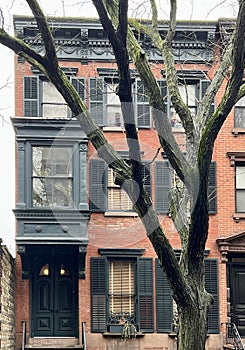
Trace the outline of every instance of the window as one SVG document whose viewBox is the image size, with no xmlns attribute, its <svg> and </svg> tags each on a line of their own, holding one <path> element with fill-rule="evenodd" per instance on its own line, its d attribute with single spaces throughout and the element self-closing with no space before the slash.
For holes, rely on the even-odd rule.
<svg viewBox="0 0 245 350">
<path fill-rule="evenodd" d="M 153 332 L 153 272 L 152 259 L 148 258 L 141 258 L 142 250 L 138 249 L 132 249 L 132 254 L 129 249 L 124 250 L 116 249 L 111 253 L 109 248 L 103 257 L 91 257 L 91 281 L 92 315 L 92 330 L 95 332 L 121 332 L 125 322 L 129 322 L 135 326 L 138 331 Z M 102 248 L 101 254 L 104 255 Z"/>
<path fill-rule="evenodd" d="M 118 79 L 108 78 L 90 78 L 89 85 L 89 105 L 90 111 L 99 126 L 123 126 L 123 118 L 122 114 L 120 101 L 116 91 L 118 84 Z M 140 80 L 136 80 L 132 85 L 132 93 L 136 119 L 136 126 L 139 128 L 151 128 L 151 114 L 149 102 L 143 85 Z"/>
<path fill-rule="evenodd" d="M 108 168 L 108 182 L 107 189 L 108 197 L 107 195 L 108 201 L 108 206 L 107 210 L 110 211 L 133 211 L 133 205 L 128 195 L 121 186 L 115 184 L 115 176 L 113 170 L 110 168 Z"/>
<path fill-rule="evenodd" d="M 67 118 L 71 116 L 70 110 L 67 105 L 67 104 L 62 96 L 51 82 L 45 79 L 41 76 L 29 76 L 24 78 L 23 82 L 24 86 L 24 117 L 33 117 L 56 118 Z M 84 78 L 78 78 L 70 77 L 71 81 L 73 85 L 78 92 L 83 101 L 85 100 L 85 82 Z"/>
<path fill-rule="evenodd" d="M 240 162 L 236 163 L 235 168 L 236 192 L 236 212 L 239 213 L 245 213 L 245 163 L 238 163 Z"/>
<path fill-rule="evenodd" d="M 133 211 L 133 205 L 125 191 L 119 186 L 115 185 L 113 171 L 107 167 L 104 161 L 100 159 L 92 159 L 90 162 L 90 209 L 95 212 L 116 211 Z M 154 202 L 156 211 L 161 214 L 167 214 L 169 211 L 169 193 L 171 189 L 175 184 L 174 180 L 175 174 L 170 166 L 169 160 L 154 161 L 154 177 L 155 195 Z M 216 174 L 216 163 L 212 161 L 210 168 L 208 193 L 209 203 L 209 214 L 216 214 L 217 210 Z M 150 162 L 145 161 L 142 168 L 143 172 L 144 185 L 147 192 L 151 196 L 152 189 L 151 168 Z"/>
<path fill-rule="evenodd" d="M 107 211 L 124 212 L 133 212 L 133 204 L 124 189 L 118 185 L 116 185 L 114 181 L 115 177 L 113 170 L 107 167 L 106 163 L 100 159 L 92 159 L 90 162 L 90 208 L 92 211 L 103 212 Z M 143 179 L 146 191 L 151 195 L 151 186 L 150 163 L 145 161 L 142 168 L 143 174 Z"/>
<path fill-rule="evenodd" d="M 126 260 L 109 260 L 109 324 L 122 324 L 129 321 L 135 325 L 135 266 L 134 261 Z"/>
<path fill-rule="evenodd" d="M 123 126 L 123 119 L 122 114 L 120 101 L 119 97 L 116 93 L 116 91 L 118 84 L 109 83 L 107 84 L 106 85 L 106 111 L 105 111 L 107 118 L 107 125 L 110 126 Z"/>
<path fill-rule="evenodd" d="M 235 106 L 234 117 L 234 127 L 237 128 L 245 128 L 245 97 L 243 97 L 237 102 Z"/>
<path fill-rule="evenodd" d="M 199 101 L 203 98 L 206 91 L 210 83 L 208 80 L 191 79 L 189 78 L 187 79 L 179 79 L 179 89 L 180 95 L 185 103 L 186 103 L 193 117 L 195 117 L 197 110 Z M 163 80 L 158 81 L 161 91 L 163 97 L 165 102 L 167 114 L 170 118 L 172 127 L 179 128 L 183 126 L 180 119 L 173 107 L 169 96 L 167 90 L 166 82 L 167 81 Z M 214 101 L 210 109 L 210 114 L 214 112 Z"/>
<path fill-rule="evenodd" d="M 42 116 L 45 118 L 56 118 L 54 117 L 67 118 L 68 116 L 68 107 L 63 97 L 58 91 L 55 87 L 50 81 L 45 81 L 45 80 L 41 82 L 42 95 L 43 97 L 41 105 L 42 109 Z"/>
<path fill-rule="evenodd" d="M 34 146 L 32 149 L 32 203 L 33 207 L 71 207 L 72 205 L 72 148 L 70 147 L 58 147 Z"/>
<path fill-rule="evenodd" d="M 128 321 L 135 325 L 138 332 L 152 332 L 155 330 L 160 333 L 170 333 L 173 329 L 173 302 L 171 290 L 167 280 L 159 264 L 158 259 L 155 259 L 155 267 L 153 270 L 153 259 L 142 257 L 143 249 L 108 249 L 104 248 L 99 250 L 101 257 L 91 257 L 91 302 L 92 306 L 91 319 L 93 332 L 122 332 L 122 328 L 126 321 Z M 215 259 L 205 259 L 205 282 L 206 290 L 211 293 L 214 299 L 214 303 L 208 314 L 208 333 L 219 333 L 219 313 L 218 290 L 218 261 Z M 156 306 L 156 329 L 154 326 L 153 306 L 155 302 Z M 153 292 L 153 280 L 155 280 L 155 296 Z"/>
</svg>

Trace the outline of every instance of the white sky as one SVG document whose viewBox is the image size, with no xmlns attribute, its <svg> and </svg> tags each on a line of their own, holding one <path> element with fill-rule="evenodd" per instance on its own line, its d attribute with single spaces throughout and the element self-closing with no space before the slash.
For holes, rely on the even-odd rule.
<svg viewBox="0 0 245 350">
<path fill-rule="evenodd" d="M 0 70 L 0 162 L 1 166 L 0 197 L 0 237 L 14 255 L 15 247 L 14 239 L 15 235 L 15 220 L 12 211 L 15 205 L 15 182 L 14 151 L 15 147 L 14 134 L 9 117 L 14 115 L 13 56 L 10 50 L 0 45 L 0 55 L 1 59 Z M 238 0 L 178 0 L 178 19 L 207 20 L 216 20 L 223 17 L 231 18 L 236 17 L 236 13 Z M 96 12 L 90 0 L 42 0 L 39 2 L 47 15 L 83 17 L 96 17 Z M 11 30 L 12 14 L 23 14 L 32 15 L 25 1 L 9 0 L 1 0 L 0 7 L 3 11 L 4 27 Z M 147 13 L 146 1 L 140 0 L 129 0 L 129 7 L 133 15 L 139 17 L 147 17 Z M 159 16 L 164 19 L 168 19 L 168 8 L 169 0 L 159 0 L 160 6 Z"/>
</svg>

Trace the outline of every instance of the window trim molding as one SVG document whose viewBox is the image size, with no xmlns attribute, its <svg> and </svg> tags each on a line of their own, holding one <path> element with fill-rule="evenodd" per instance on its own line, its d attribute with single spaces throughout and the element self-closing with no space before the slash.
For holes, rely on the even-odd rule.
<svg viewBox="0 0 245 350">
<path fill-rule="evenodd" d="M 233 151 L 229 151 L 231 152 L 227 152 L 227 156 L 229 157 L 230 161 L 230 166 L 233 167 L 234 167 L 236 162 L 245 162 L 245 152 Z"/>
<path fill-rule="evenodd" d="M 146 249 L 136 248 L 123 248 L 125 249 L 117 248 L 99 248 L 98 251 L 101 256 L 112 257 L 116 257 L 120 256 L 124 258 L 125 257 L 129 258 L 132 257 L 132 258 L 141 256 L 144 254 L 145 250 Z"/>
</svg>

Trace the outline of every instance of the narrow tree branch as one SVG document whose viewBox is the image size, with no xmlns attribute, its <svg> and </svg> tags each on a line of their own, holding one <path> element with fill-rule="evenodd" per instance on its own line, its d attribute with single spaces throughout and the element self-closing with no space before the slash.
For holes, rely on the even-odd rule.
<svg viewBox="0 0 245 350">
<path fill-rule="evenodd" d="M 35 18 L 41 35 L 44 43 L 47 60 L 48 64 L 50 64 L 54 67 L 52 68 L 56 70 L 58 69 L 58 61 L 56 53 L 55 45 L 51 31 L 46 17 L 41 9 L 37 0 L 26 0 L 29 6 L 30 7 Z"/>
</svg>

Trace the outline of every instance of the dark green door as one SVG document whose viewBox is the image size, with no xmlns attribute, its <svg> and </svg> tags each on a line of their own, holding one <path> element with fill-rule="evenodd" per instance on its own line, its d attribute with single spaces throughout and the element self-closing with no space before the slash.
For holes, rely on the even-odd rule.
<svg viewBox="0 0 245 350">
<path fill-rule="evenodd" d="M 232 320 L 236 325 L 238 329 L 240 336 L 245 337 L 245 264 L 233 264 L 231 267 L 231 312 Z"/>
<path fill-rule="evenodd" d="M 32 332 L 33 336 L 60 337 L 66 337 L 77 336 L 78 325 L 77 324 L 77 307 L 78 303 L 77 296 L 77 275 L 74 264 L 67 258 L 59 256 L 52 256 L 50 257 L 44 257 L 38 260 L 34 269 L 32 279 Z"/>
</svg>

